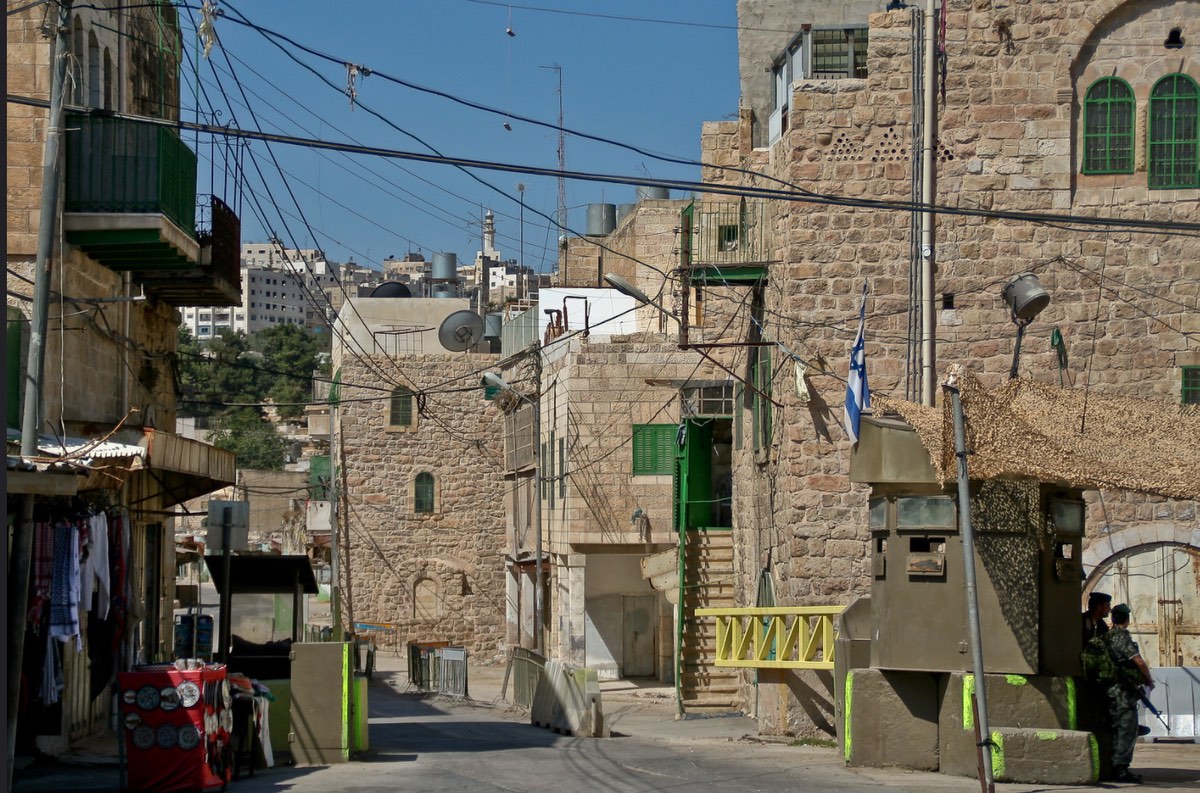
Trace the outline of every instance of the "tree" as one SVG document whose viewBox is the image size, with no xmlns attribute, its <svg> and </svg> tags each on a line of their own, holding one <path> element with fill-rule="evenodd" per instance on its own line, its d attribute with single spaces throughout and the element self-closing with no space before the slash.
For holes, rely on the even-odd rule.
<svg viewBox="0 0 1200 793">
<path fill-rule="evenodd" d="M 242 408 L 229 411 L 216 419 L 214 428 L 208 433 L 208 441 L 218 447 L 233 452 L 237 459 L 237 466 L 242 469 L 263 470 L 282 470 L 287 450 L 284 440 L 278 434 L 274 426 L 263 418 L 261 411 L 256 408 Z"/>
<path fill-rule="evenodd" d="M 228 403 L 260 403 L 267 394 L 272 376 L 260 371 L 261 363 L 255 359 L 250 340 L 244 333 L 224 329 L 208 343 L 196 341 L 185 328 L 180 328 L 178 340 L 178 361 L 180 414 L 211 420 L 226 412 Z"/>
<path fill-rule="evenodd" d="M 312 374 L 318 367 L 320 354 L 323 350 L 324 340 L 310 330 L 299 325 L 283 324 L 267 328 L 254 334 L 252 342 L 257 350 L 261 351 L 263 359 L 263 368 L 271 370 L 266 396 L 278 404 L 279 416 L 286 418 L 298 417 L 304 413 L 303 405 L 288 403 L 302 403 L 310 400 L 312 391 Z"/>
</svg>

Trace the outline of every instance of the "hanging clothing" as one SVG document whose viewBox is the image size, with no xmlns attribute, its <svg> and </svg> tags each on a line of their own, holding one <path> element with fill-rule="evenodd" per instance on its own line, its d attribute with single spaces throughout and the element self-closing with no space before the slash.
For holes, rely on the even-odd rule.
<svg viewBox="0 0 1200 793">
<path fill-rule="evenodd" d="M 64 642 L 75 636 L 78 650 L 82 650 L 82 640 L 80 636 L 79 606 L 80 584 L 80 535 L 78 526 L 71 523 L 63 522 L 54 526 L 54 559 L 50 598 L 50 615 L 49 636 L 57 638 Z"/>
<path fill-rule="evenodd" d="M 31 570 L 28 617 L 28 624 L 37 629 L 42 623 L 43 609 L 50 596 L 52 584 L 54 555 L 54 531 L 49 520 L 35 522 L 33 556 L 31 562 Z"/>
<path fill-rule="evenodd" d="M 110 605 L 110 577 L 108 527 L 107 516 L 102 512 L 88 517 L 88 532 L 82 572 L 81 589 L 81 601 L 87 609 L 91 610 L 94 591 L 97 595 L 94 617 L 101 620 L 106 619 Z"/>
<path fill-rule="evenodd" d="M 54 640 L 52 631 L 46 631 L 46 641 L 45 658 L 43 664 L 43 672 L 39 695 L 43 705 L 51 705 L 58 702 L 64 686 L 63 679 L 62 660 L 59 648 L 59 642 Z"/>
</svg>

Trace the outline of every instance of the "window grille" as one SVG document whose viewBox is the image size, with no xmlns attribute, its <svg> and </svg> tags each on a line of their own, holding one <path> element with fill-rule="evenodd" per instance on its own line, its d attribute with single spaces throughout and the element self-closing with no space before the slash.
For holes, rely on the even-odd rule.
<svg viewBox="0 0 1200 793">
<path fill-rule="evenodd" d="M 1135 102 L 1132 91 L 1127 83 L 1119 78 L 1111 77 L 1098 80 L 1089 88 L 1085 99 L 1084 122 L 1084 155 L 1083 172 L 1089 174 L 1132 173 L 1134 169 L 1133 147 Z"/>
<path fill-rule="evenodd" d="M 1171 74 L 1159 80 L 1152 89 L 1150 105 L 1149 154 L 1149 187 L 1159 189 L 1200 187 L 1200 160 L 1198 160 L 1200 103 L 1200 92 L 1195 81 L 1183 74 Z"/>
</svg>

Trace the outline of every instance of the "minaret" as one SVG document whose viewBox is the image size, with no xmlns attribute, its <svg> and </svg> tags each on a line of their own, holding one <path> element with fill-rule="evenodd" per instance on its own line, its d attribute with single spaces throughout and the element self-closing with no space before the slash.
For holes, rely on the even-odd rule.
<svg viewBox="0 0 1200 793">
<path fill-rule="evenodd" d="M 494 215 L 490 208 L 485 215 L 483 223 L 483 247 L 484 255 L 490 258 L 495 258 L 497 253 L 495 249 L 495 230 Z"/>
</svg>

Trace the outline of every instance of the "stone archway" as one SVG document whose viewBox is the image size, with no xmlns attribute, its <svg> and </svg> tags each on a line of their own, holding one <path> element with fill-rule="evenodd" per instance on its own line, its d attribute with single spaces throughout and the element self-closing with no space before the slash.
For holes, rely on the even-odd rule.
<svg viewBox="0 0 1200 793">
<path fill-rule="evenodd" d="M 1111 594 L 1116 602 L 1127 602 L 1132 610 L 1130 629 L 1151 667 L 1200 666 L 1200 541 L 1200 530 L 1177 527 L 1173 524 L 1156 523 L 1130 527 L 1093 542 L 1082 556 L 1087 579 L 1085 591 L 1099 590 Z"/>
</svg>

